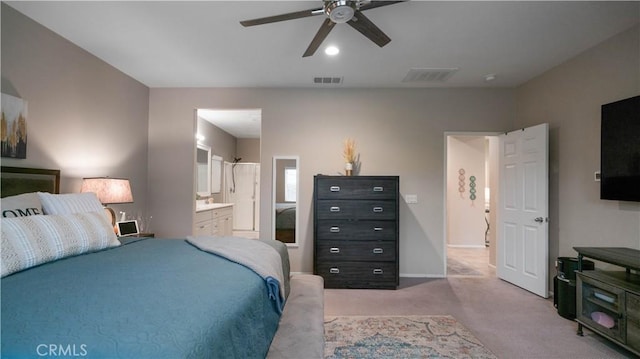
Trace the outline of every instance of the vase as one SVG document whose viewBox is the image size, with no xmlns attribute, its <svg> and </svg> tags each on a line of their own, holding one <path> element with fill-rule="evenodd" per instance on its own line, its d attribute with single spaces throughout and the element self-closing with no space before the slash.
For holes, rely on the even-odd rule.
<svg viewBox="0 0 640 359">
<path fill-rule="evenodd" d="M 353 164 L 349 162 L 345 163 L 345 172 L 346 176 L 352 176 L 353 172 Z"/>
</svg>

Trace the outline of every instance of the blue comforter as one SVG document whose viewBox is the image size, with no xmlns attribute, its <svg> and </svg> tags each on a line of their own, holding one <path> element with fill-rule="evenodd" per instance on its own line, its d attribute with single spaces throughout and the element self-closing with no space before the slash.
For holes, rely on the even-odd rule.
<svg viewBox="0 0 640 359">
<path fill-rule="evenodd" d="M 109 250 L 63 259 L 5 277 L 1 282 L 1 320 L 2 358 L 15 358 L 51 356 L 72 356 L 94 358 L 264 358 L 278 325 L 279 315 L 268 295 L 265 281 L 250 269 L 218 256 L 201 251 L 182 240 L 147 239 L 133 242 Z"/>
</svg>

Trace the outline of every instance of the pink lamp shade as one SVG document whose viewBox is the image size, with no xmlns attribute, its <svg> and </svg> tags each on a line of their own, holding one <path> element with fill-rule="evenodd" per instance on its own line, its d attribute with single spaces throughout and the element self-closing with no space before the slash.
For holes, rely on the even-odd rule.
<svg viewBox="0 0 640 359">
<path fill-rule="evenodd" d="M 102 177 L 95 177 L 93 178 L 84 178 L 82 183 L 81 192 L 94 192 L 103 205 L 109 204 L 130 203 L 134 202 L 131 190 L 129 179 Z"/>
</svg>

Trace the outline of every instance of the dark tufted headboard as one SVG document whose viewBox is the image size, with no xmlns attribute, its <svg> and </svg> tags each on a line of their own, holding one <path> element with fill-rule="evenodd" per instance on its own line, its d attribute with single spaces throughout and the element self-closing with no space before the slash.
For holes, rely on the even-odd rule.
<svg viewBox="0 0 640 359">
<path fill-rule="evenodd" d="M 25 193 L 41 191 L 39 192 L 59 193 L 60 189 L 60 170 L 31 168 L 14 167 L 2 166 L 0 178 L 0 197 L 5 197 Z"/>
</svg>

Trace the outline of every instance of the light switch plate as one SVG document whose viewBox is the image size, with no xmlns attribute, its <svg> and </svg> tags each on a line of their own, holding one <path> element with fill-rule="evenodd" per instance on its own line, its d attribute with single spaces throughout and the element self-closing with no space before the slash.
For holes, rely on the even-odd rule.
<svg viewBox="0 0 640 359">
<path fill-rule="evenodd" d="M 407 194 L 405 197 L 405 199 L 406 203 L 410 204 L 411 203 L 413 204 L 418 203 L 418 196 L 415 194 Z"/>
<path fill-rule="evenodd" d="M 594 174 L 594 181 L 599 182 L 600 182 L 601 178 L 601 176 L 600 171 L 596 171 Z"/>
</svg>

